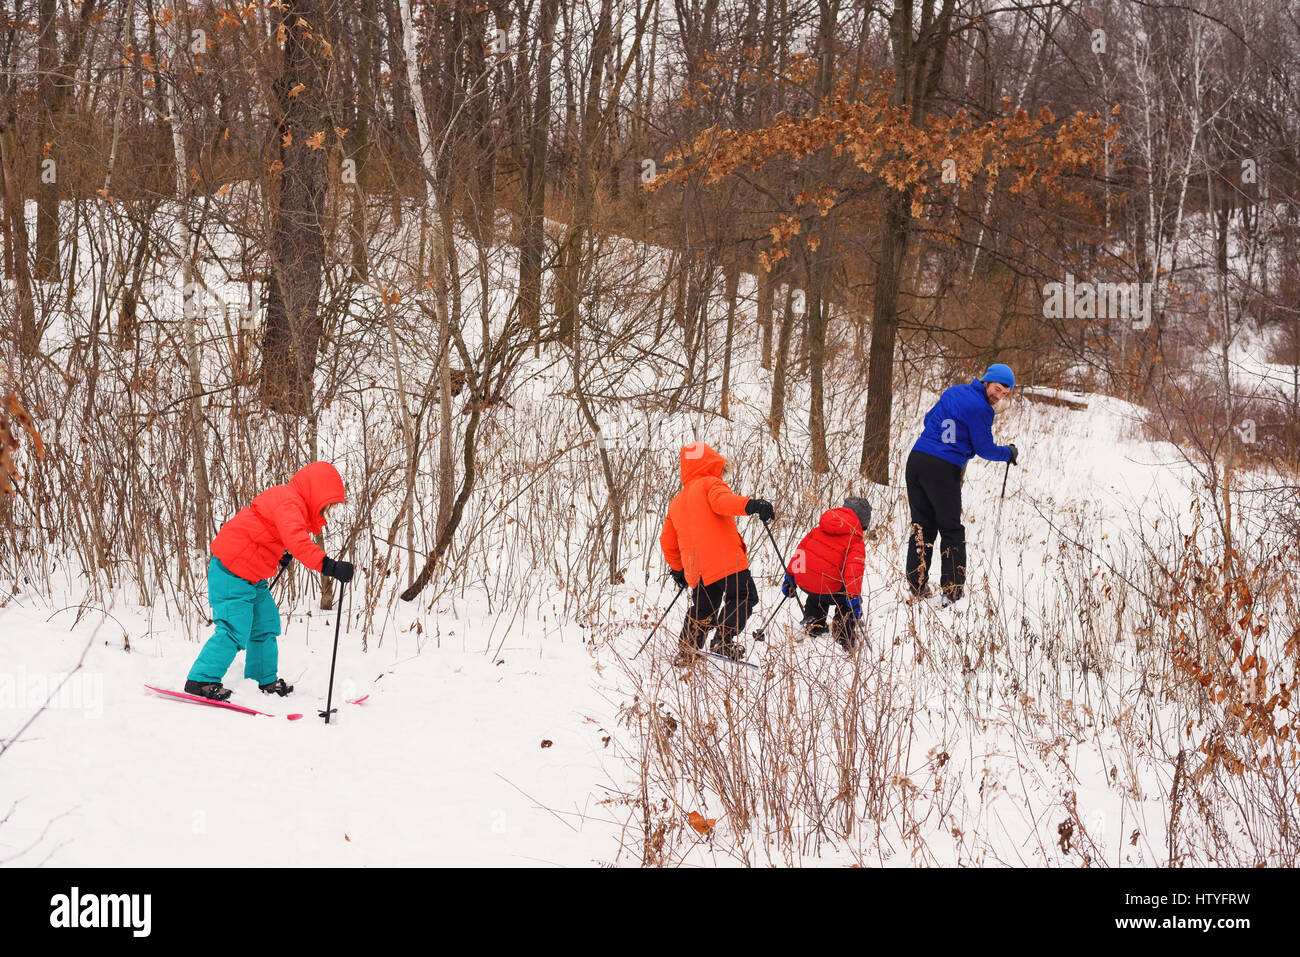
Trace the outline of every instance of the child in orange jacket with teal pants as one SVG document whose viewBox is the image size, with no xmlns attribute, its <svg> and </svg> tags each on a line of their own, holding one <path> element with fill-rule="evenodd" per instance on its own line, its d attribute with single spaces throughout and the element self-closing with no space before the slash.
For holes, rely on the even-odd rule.
<svg viewBox="0 0 1300 957">
<path fill-rule="evenodd" d="M 233 693 L 220 684 L 239 650 L 245 650 L 245 677 L 255 679 L 263 692 L 287 695 L 294 689 L 277 675 L 280 617 L 267 581 L 278 566 L 285 568 L 294 557 L 310 568 L 347 584 L 355 573 L 351 563 L 333 560 L 309 537 L 324 530 L 326 507 L 346 501 L 344 484 L 333 464 L 316 461 L 297 471 L 288 484 L 274 486 L 254 498 L 251 503 L 223 525 L 212 542 L 208 578 L 209 597 L 216 631 L 202 648 L 186 680 L 184 692 L 221 701 Z"/>
</svg>

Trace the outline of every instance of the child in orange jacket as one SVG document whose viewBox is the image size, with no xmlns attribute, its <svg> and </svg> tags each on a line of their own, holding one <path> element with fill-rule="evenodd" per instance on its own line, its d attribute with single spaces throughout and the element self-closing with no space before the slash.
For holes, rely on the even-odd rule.
<svg viewBox="0 0 1300 957">
<path fill-rule="evenodd" d="M 682 448 L 679 456 L 683 489 L 672 499 L 660 538 L 661 548 L 679 587 L 692 587 L 692 599 L 680 637 L 681 650 L 675 663 L 684 663 L 696 652 L 703 649 L 706 635 L 714 625 L 718 631 L 709 649 L 739 660 L 745 651 L 736 641 L 759 597 L 749 570 L 745 547 L 736 526 L 735 515 L 756 515 L 765 523 L 775 518 L 774 508 L 765 500 L 735 495 L 722 478 L 727 465 L 724 458 L 706 444 L 698 441 Z"/>
<path fill-rule="evenodd" d="M 345 583 L 353 579 L 353 564 L 331 559 L 309 536 L 323 531 L 326 507 L 345 501 L 345 488 L 339 472 L 328 462 L 314 462 L 297 471 L 288 484 L 274 486 L 254 498 L 251 503 L 224 524 L 210 546 L 208 588 L 215 629 L 192 666 L 184 687 L 186 693 L 223 701 L 233 693 L 220 684 L 239 650 L 245 650 L 245 677 L 256 679 L 262 692 L 288 695 L 294 688 L 277 676 L 278 652 L 276 639 L 281 630 L 278 609 L 266 581 L 278 567 L 286 567 L 293 556 L 310 568 Z"/>
</svg>

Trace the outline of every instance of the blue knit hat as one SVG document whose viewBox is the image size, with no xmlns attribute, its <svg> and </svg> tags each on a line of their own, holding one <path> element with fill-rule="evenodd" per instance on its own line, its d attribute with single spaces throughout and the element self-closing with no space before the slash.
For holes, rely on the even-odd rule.
<svg viewBox="0 0 1300 957">
<path fill-rule="evenodd" d="M 995 382 L 1011 388 L 1015 387 L 1015 377 L 1013 371 L 1007 364 L 996 363 L 989 366 L 981 381 L 985 383 L 991 383 Z"/>
</svg>

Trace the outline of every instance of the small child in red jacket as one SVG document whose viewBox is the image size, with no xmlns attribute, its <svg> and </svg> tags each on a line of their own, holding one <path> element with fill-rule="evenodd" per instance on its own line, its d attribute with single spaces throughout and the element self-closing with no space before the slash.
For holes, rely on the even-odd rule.
<svg viewBox="0 0 1300 957">
<path fill-rule="evenodd" d="M 782 588 L 785 596 L 794 597 L 800 587 L 809 594 L 804 604 L 803 625 L 816 637 L 832 630 L 838 644 L 847 651 L 854 649 L 856 624 L 861 618 L 861 593 L 865 562 L 864 534 L 870 523 L 871 507 L 865 499 L 849 497 L 843 507 L 824 511 L 817 526 L 803 538 L 791 556 Z M 831 630 L 827 626 L 826 617 L 832 605 L 837 609 Z"/>
<path fill-rule="evenodd" d="M 255 679 L 263 692 L 285 696 L 294 689 L 277 675 L 278 658 L 277 637 L 281 631 L 278 609 L 266 581 L 278 567 L 287 567 L 293 556 L 308 567 L 347 584 L 355 572 L 351 563 L 332 560 L 309 536 L 320 533 L 326 523 L 324 512 L 329 505 L 345 502 L 345 486 L 336 468 L 328 462 L 314 462 L 297 471 L 288 484 L 274 486 L 254 498 L 251 503 L 223 525 L 212 542 L 208 578 L 209 597 L 216 631 L 204 645 L 191 669 L 184 687 L 186 693 L 223 701 L 233 693 L 220 684 L 239 650 L 245 650 L 245 677 Z"/>
</svg>

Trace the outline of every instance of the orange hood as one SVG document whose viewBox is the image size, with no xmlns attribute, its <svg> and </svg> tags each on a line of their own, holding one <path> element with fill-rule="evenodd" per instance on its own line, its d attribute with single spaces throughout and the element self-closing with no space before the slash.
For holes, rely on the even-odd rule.
<svg viewBox="0 0 1300 957">
<path fill-rule="evenodd" d="M 706 476 L 721 477 L 726 461 L 719 453 L 703 442 L 694 442 L 682 448 L 680 455 L 681 478 L 683 487 L 691 481 Z"/>
</svg>

